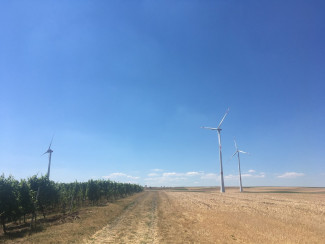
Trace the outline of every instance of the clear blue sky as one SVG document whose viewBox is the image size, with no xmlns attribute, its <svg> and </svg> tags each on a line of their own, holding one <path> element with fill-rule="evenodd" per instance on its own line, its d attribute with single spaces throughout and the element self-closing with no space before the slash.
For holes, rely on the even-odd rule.
<svg viewBox="0 0 325 244">
<path fill-rule="evenodd" d="M 1 1 L 0 9 L 0 172 L 19 179 L 47 173 L 48 156 L 40 156 L 46 151 L 54 132 L 51 180 L 66 182 L 107 178 L 123 182 L 133 182 L 155 186 L 174 186 L 219 185 L 219 165 L 217 135 L 214 131 L 202 130 L 200 126 L 217 126 L 228 106 L 230 111 L 222 126 L 222 138 L 225 182 L 226 186 L 238 185 L 236 159 L 230 159 L 235 150 L 233 140 L 235 135 L 240 148 L 252 154 L 242 156 L 243 185 L 325 186 L 324 130 L 325 120 L 325 1 L 280 0 L 272 1 L 217 1 Z"/>
</svg>

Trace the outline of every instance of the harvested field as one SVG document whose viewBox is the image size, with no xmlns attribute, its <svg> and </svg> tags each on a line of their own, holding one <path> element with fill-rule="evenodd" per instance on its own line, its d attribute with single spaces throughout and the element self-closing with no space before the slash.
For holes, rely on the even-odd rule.
<svg viewBox="0 0 325 244">
<path fill-rule="evenodd" d="M 226 188 L 226 193 L 222 194 L 215 188 L 154 188 L 126 199 L 116 204 L 110 204 L 101 208 L 106 214 L 101 216 L 103 221 L 96 225 L 96 220 L 89 222 L 86 217 L 79 214 L 81 218 L 68 225 L 64 224 L 47 228 L 41 232 L 19 240 L 20 242 L 39 243 L 53 243 L 53 232 L 65 234 L 65 239 L 62 234 L 55 242 L 96 243 L 236 243 L 322 243 L 325 238 L 325 188 L 265 187 L 255 187 L 253 188 L 245 188 L 245 192 L 239 193 L 237 188 Z M 51 236 L 50 241 L 46 241 L 46 236 Z M 81 220 L 86 224 L 91 224 L 91 226 L 84 226 Z M 100 214 L 95 216 L 100 219 Z"/>
<path fill-rule="evenodd" d="M 161 241 L 181 243 L 183 241 L 193 243 L 211 243 L 232 242 L 236 241 L 242 243 L 322 243 L 325 238 L 325 189 L 315 188 L 248 188 L 245 193 L 239 193 L 237 189 L 228 189 L 225 194 L 210 190 L 199 192 L 195 192 L 193 188 L 182 191 L 167 191 L 159 193 L 160 202 L 159 207 L 159 234 Z"/>
<path fill-rule="evenodd" d="M 90 243 L 226 243 L 232 242 L 249 243 L 321 243 L 325 238 L 325 191 L 321 188 L 279 188 L 263 187 L 259 188 L 247 188 L 245 193 L 239 193 L 237 189 L 227 189 L 226 194 L 221 194 L 214 188 L 172 188 L 161 190 L 155 189 L 146 192 L 145 198 L 140 201 L 131 209 L 126 210 L 118 221 L 107 226 L 92 237 Z M 158 209 L 155 207 L 158 200 Z"/>
</svg>

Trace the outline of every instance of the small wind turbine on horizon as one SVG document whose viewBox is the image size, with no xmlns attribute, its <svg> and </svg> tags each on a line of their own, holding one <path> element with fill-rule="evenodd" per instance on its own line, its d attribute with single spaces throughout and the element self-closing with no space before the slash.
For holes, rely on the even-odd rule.
<svg viewBox="0 0 325 244">
<path fill-rule="evenodd" d="M 238 149 L 237 144 L 235 139 L 234 137 L 234 142 L 236 150 L 236 152 L 231 156 L 234 157 L 237 153 L 238 158 L 238 162 L 239 176 L 240 188 L 240 192 L 243 192 L 242 183 L 241 175 L 240 160 L 240 155 L 239 155 L 240 153 L 249 154 L 249 153 L 243 151 Z"/>
<path fill-rule="evenodd" d="M 48 150 L 43 154 L 42 155 L 46 154 L 47 152 L 49 155 L 49 159 L 48 168 L 47 177 L 49 181 L 50 174 L 51 160 L 51 156 L 53 152 L 53 149 L 52 151 L 51 146 L 53 139 L 54 136 L 53 136 L 50 143 Z"/>
<path fill-rule="evenodd" d="M 223 171 L 222 159 L 221 142 L 221 131 L 222 129 L 220 127 L 223 122 L 229 111 L 229 107 L 222 119 L 217 128 L 207 127 L 202 126 L 201 128 L 213 130 L 217 130 L 218 134 L 219 150 L 220 168 L 220 173 L 221 183 L 220 192 L 223 193 L 225 192 L 224 182 Z"/>
</svg>

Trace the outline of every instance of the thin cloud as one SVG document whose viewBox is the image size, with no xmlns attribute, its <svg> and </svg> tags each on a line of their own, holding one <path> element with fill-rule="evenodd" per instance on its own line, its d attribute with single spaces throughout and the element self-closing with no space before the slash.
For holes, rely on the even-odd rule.
<svg viewBox="0 0 325 244">
<path fill-rule="evenodd" d="M 153 183 L 158 184 L 156 183 L 163 184 L 163 185 L 166 184 L 173 182 L 181 182 L 187 179 L 184 177 L 177 177 L 179 176 L 174 177 L 176 175 L 170 175 L 173 177 L 168 176 L 151 177 L 144 179 L 145 182 Z"/>
<path fill-rule="evenodd" d="M 175 172 L 165 172 L 167 173 L 163 173 L 163 177 L 166 177 L 180 175 Z"/>
<path fill-rule="evenodd" d="M 191 176 L 196 176 L 202 174 L 199 172 L 187 172 L 186 175 Z"/>
<path fill-rule="evenodd" d="M 201 175 L 201 177 L 199 178 L 207 180 L 213 179 L 217 179 L 218 175 L 214 173 L 208 173 Z"/>
<path fill-rule="evenodd" d="M 161 185 L 177 186 L 177 185 L 198 184 L 203 181 L 204 182 L 208 181 L 208 182 L 212 180 L 213 182 L 218 180 L 217 179 L 218 175 L 213 173 L 206 173 L 202 171 L 197 172 L 195 171 L 192 171 L 188 172 L 166 172 L 162 174 L 157 175 L 159 174 L 154 175 L 153 173 L 147 175 L 149 176 L 143 180 L 148 184 Z"/>
<path fill-rule="evenodd" d="M 230 174 L 223 177 L 226 179 L 238 179 L 239 177 L 239 175 L 234 175 Z"/>
<path fill-rule="evenodd" d="M 157 172 L 161 172 L 165 170 L 161 169 L 152 169 L 152 171 Z"/>
<path fill-rule="evenodd" d="M 127 175 L 123 173 L 115 172 L 117 173 L 111 173 L 111 174 L 107 176 L 103 176 L 106 178 L 113 178 L 120 177 L 124 177 Z"/>
<path fill-rule="evenodd" d="M 159 175 L 156 173 L 149 173 L 148 176 L 150 177 L 154 177 Z"/>
<path fill-rule="evenodd" d="M 103 178 L 110 179 L 122 179 L 120 178 L 124 179 L 123 178 L 131 179 L 135 180 L 140 178 L 140 177 L 128 175 L 124 173 L 118 172 L 114 173 L 111 173 L 111 174 L 107 176 L 103 176 Z"/>
<path fill-rule="evenodd" d="M 254 170 L 249 170 L 248 172 L 250 173 L 243 173 L 241 174 L 242 178 L 263 178 L 265 177 L 265 173 L 264 172 L 256 173 L 256 171 Z M 224 178 L 229 180 L 238 179 L 239 177 L 239 175 L 238 175 L 228 174 L 230 175 L 226 175 Z"/>
<path fill-rule="evenodd" d="M 294 178 L 301 177 L 305 175 L 304 173 L 291 172 L 287 172 L 285 173 L 276 177 L 280 178 L 284 178 L 289 179 Z"/>
<path fill-rule="evenodd" d="M 242 174 L 242 177 L 251 178 L 264 178 L 265 176 L 265 174 L 264 173 L 261 173 L 257 174 Z"/>
</svg>

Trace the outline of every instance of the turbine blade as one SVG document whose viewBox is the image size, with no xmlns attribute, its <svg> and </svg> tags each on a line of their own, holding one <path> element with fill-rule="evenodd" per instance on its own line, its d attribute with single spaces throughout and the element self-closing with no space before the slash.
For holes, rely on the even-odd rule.
<svg viewBox="0 0 325 244">
<path fill-rule="evenodd" d="M 238 152 L 245 153 L 245 154 L 249 154 L 250 153 L 240 150 L 238 150 Z"/>
<path fill-rule="evenodd" d="M 201 128 L 205 129 L 216 130 L 218 129 L 216 128 L 208 127 L 202 126 Z"/>
<path fill-rule="evenodd" d="M 42 156 L 48 152 L 47 150 L 46 152 L 41 155 Z"/>
<path fill-rule="evenodd" d="M 224 120 L 227 115 L 229 111 L 229 108 L 228 108 L 225 114 L 222 119 L 217 128 L 219 129 Z"/>
<path fill-rule="evenodd" d="M 53 135 L 49 146 L 49 150 L 53 141 L 54 135 L 54 134 Z"/>
<path fill-rule="evenodd" d="M 234 142 L 236 150 L 238 151 L 237 143 L 236 142 L 236 141 L 234 137 Z"/>
<path fill-rule="evenodd" d="M 232 156 L 232 159 L 238 152 L 237 150 Z"/>
</svg>

